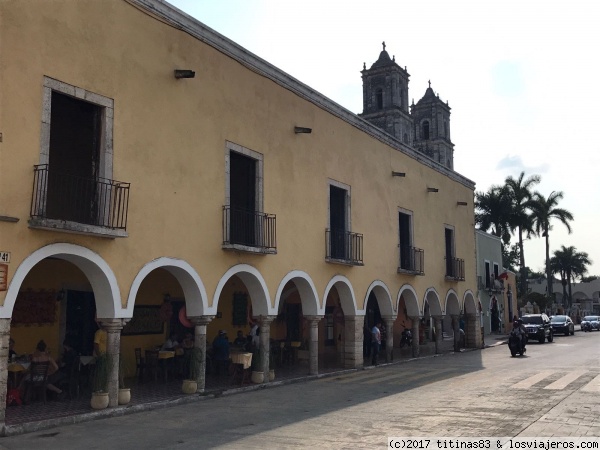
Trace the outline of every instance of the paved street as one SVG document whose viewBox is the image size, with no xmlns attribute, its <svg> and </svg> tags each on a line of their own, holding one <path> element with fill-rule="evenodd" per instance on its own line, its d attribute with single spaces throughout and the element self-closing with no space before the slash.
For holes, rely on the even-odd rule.
<svg viewBox="0 0 600 450">
<path fill-rule="evenodd" d="M 201 401 L 186 405 L 52 429 L 41 432 L 0 439 L 0 445 L 8 449 L 36 448 L 69 449 L 130 448 L 158 449 L 237 448 L 385 448 L 389 436 L 600 436 L 600 332 L 587 333 L 577 332 L 573 337 L 558 336 L 552 344 L 531 343 L 524 358 L 511 358 L 506 344 L 487 349 L 433 357 L 326 378 Z"/>
</svg>

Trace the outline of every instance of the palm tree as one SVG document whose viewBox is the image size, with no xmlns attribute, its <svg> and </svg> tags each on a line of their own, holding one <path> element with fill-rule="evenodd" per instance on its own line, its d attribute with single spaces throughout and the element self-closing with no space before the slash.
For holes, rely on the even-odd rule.
<svg viewBox="0 0 600 450">
<path fill-rule="evenodd" d="M 535 192 L 531 201 L 530 206 L 532 212 L 531 216 L 536 233 L 546 238 L 546 272 L 548 291 L 548 296 L 552 297 L 553 291 L 552 278 L 550 266 L 549 232 L 552 228 L 550 223 L 552 219 L 557 219 L 565 225 L 569 233 L 571 233 L 571 228 L 569 222 L 573 220 L 573 214 L 567 210 L 562 208 L 558 208 L 558 203 L 563 197 L 563 193 L 559 191 L 554 191 L 546 198 L 538 192 Z"/>
<path fill-rule="evenodd" d="M 529 212 L 531 200 L 533 195 L 531 190 L 533 186 L 539 183 L 541 179 L 539 175 L 533 175 L 524 180 L 525 172 L 521 172 L 517 180 L 511 176 L 505 179 L 506 186 L 512 201 L 512 225 L 518 229 L 518 243 L 520 254 L 520 270 L 521 274 L 520 279 L 522 296 L 526 294 L 527 286 L 527 270 L 525 264 L 523 237 L 523 232 L 526 232 L 528 237 L 533 231 L 533 224 Z"/>
<path fill-rule="evenodd" d="M 561 275 L 561 281 L 563 285 L 563 293 L 565 290 L 565 285 L 568 285 L 569 296 L 568 299 L 569 302 L 567 306 L 572 306 L 572 290 L 571 281 L 575 282 L 577 277 L 582 278 L 587 272 L 587 266 L 591 264 L 591 260 L 586 252 L 577 252 L 575 246 L 566 247 L 561 245 L 561 249 L 555 251 L 551 263 L 555 268 L 559 268 Z M 565 293 L 562 294 L 566 297 Z"/>
<path fill-rule="evenodd" d="M 550 260 L 550 269 L 553 275 L 558 273 L 560 275 L 561 283 L 563 290 L 563 299 L 562 303 L 566 306 L 567 296 L 566 288 L 567 284 L 567 277 L 565 265 L 565 259 L 561 257 L 559 251 L 555 251 L 553 256 Z"/>
<path fill-rule="evenodd" d="M 501 238 L 504 244 L 510 243 L 510 235 L 512 230 L 511 221 L 511 200 L 508 189 L 504 186 L 491 186 L 487 193 L 479 192 L 476 193 L 475 206 L 475 221 L 481 230 L 487 232 L 490 228 L 493 235 Z"/>
</svg>

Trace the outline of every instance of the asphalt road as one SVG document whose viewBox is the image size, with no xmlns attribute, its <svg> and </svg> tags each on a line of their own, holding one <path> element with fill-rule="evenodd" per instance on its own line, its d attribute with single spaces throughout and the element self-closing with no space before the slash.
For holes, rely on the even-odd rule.
<svg viewBox="0 0 600 450">
<path fill-rule="evenodd" d="M 184 449 L 217 448 L 263 449 L 270 448 L 385 448 L 389 436 L 533 436 L 600 436 L 600 332 L 585 333 L 577 332 L 573 337 L 556 336 L 553 343 L 530 343 L 525 357 L 512 358 L 506 345 L 468 352 L 425 358 L 348 374 L 201 401 L 190 404 L 52 429 L 36 433 L 0 439 L 0 446 L 9 449 Z"/>
</svg>

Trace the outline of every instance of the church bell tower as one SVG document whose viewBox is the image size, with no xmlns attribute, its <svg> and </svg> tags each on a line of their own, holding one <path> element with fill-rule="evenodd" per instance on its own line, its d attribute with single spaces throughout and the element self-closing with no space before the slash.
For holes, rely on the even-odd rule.
<svg viewBox="0 0 600 450">
<path fill-rule="evenodd" d="M 412 145 L 412 136 L 413 128 L 408 105 L 408 91 L 409 75 L 405 68 L 401 68 L 395 61 L 395 57 L 391 59 L 386 49 L 385 41 L 378 59 L 368 70 L 363 63 L 362 77 L 363 83 L 363 113 L 359 115 L 374 125 L 392 135 L 405 144 Z"/>
</svg>

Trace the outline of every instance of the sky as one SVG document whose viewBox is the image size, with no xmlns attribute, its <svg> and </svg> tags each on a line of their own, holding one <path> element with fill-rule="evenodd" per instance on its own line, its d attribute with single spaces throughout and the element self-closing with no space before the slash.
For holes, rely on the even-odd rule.
<svg viewBox="0 0 600 450">
<path fill-rule="evenodd" d="M 167 0 L 173 5 L 356 114 L 362 113 L 362 82 L 360 73 L 364 63 L 369 67 L 377 60 L 384 40 L 388 53 L 410 73 L 409 101 L 418 101 L 424 94 L 430 79 L 432 89 L 451 106 L 450 136 L 455 146 L 454 169 L 476 183 L 476 191 L 487 191 L 491 185 L 503 183 L 507 176 L 518 177 L 522 170 L 528 175 L 539 174 L 542 180 L 535 188 L 546 197 L 553 191 L 562 191 L 565 195 L 559 206 L 570 211 L 574 216 L 571 235 L 560 222 L 554 222 L 550 235 L 550 252 L 568 245 L 587 253 L 592 261 L 588 274 L 600 276 L 600 239 L 594 234 L 600 227 L 600 133 L 595 122 L 600 108 L 600 58 L 598 54 L 600 39 L 600 4 L 595 0 L 510 0 L 496 1 L 474 0 L 373 0 L 369 2 L 329 0 Z M 543 238 L 533 238 L 525 242 L 526 265 L 536 271 L 544 271 L 545 245 Z"/>
</svg>

